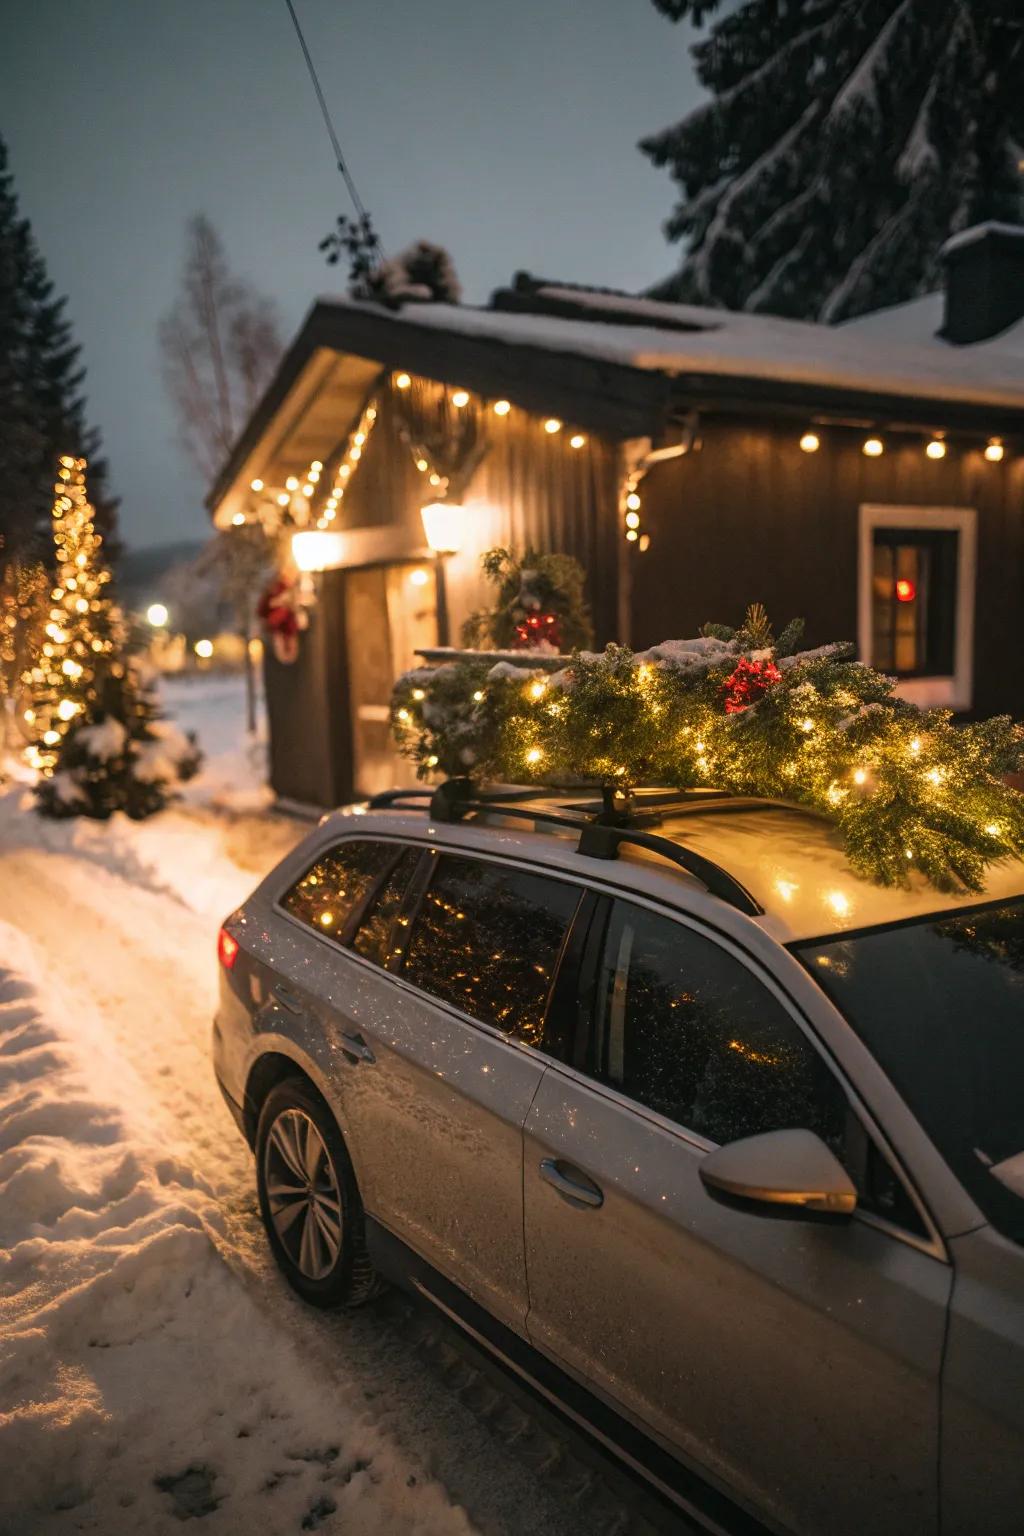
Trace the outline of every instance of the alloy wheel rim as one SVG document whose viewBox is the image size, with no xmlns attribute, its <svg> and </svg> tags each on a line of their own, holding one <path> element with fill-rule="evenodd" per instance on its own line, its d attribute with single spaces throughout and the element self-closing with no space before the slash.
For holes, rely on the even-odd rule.
<svg viewBox="0 0 1024 1536">
<path fill-rule="evenodd" d="M 268 1135 L 264 1155 L 264 1178 L 270 1217 L 279 1240 L 290 1260 L 305 1278 L 320 1281 L 334 1268 L 341 1250 L 343 1234 L 341 1200 L 337 1177 L 323 1138 L 311 1117 L 299 1109 L 287 1109 L 275 1118 Z"/>
</svg>

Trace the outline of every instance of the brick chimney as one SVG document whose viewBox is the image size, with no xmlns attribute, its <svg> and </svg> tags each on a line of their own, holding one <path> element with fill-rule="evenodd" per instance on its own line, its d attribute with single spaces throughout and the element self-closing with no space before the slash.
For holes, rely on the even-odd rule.
<svg viewBox="0 0 1024 1536">
<path fill-rule="evenodd" d="M 947 241 L 940 253 L 946 272 L 944 321 L 941 334 L 948 341 L 959 345 L 983 341 L 1000 333 L 1024 316 L 1024 227 L 988 221 L 961 232 Z"/>
</svg>

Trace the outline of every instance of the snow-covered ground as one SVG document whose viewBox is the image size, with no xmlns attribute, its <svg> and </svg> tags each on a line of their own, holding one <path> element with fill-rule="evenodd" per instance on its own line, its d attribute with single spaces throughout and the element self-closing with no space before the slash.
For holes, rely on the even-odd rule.
<svg viewBox="0 0 1024 1536">
<path fill-rule="evenodd" d="M 220 1100 L 208 1057 L 215 987 L 214 941 L 219 922 L 304 830 L 269 811 L 257 755 L 241 747 L 241 682 L 213 677 L 173 685 L 166 700 L 182 725 L 196 729 L 209 761 L 181 804 L 144 823 L 40 820 L 23 785 L 0 791 L 0 1536 L 178 1532 L 182 1518 L 203 1518 L 210 1536 L 311 1531 L 361 1533 L 573 1532 L 595 1524 L 546 1488 L 423 1363 L 397 1304 L 350 1314 L 315 1314 L 292 1298 L 268 1258 L 257 1216 L 250 1156 Z"/>
</svg>

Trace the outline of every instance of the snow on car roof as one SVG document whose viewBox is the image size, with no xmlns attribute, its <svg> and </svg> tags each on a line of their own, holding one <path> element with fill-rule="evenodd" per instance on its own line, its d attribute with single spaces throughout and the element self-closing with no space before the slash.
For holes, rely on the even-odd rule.
<svg viewBox="0 0 1024 1536">
<path fill-rule="evenodd" d="M 589 357 L 671 375 L 691 373 L 773 380 L 889 393 L 906 397 L 995 404 L 1024 409 L 1024 320 L 989 342 L 954 347 L 934 334 L 941 320 L 939 295 L 888 311 L 840 326 L 642 299 L 632 299 L 554 285 L 537 290 L 540 297 L 568 300 L 594 317 L 579 318 L 435 303 L 408 305 L 394 314 L 372 305 L 374 315 L 450 332 Z M 365 310 L 370 306 L 331 294 L 319 302 L 333 307 Z M 636 313 L 636 324 L 609 323 L 601 312 Z M 912 311 L 912 324 L 884 329 L 905 311 Z"/>
<path fill-rule="evenodd" d="M 721 865 L 744 885 L 766 911 L 760 922 L 778 939 L 788 942 L 906 920 L 1024 894 L 1024 862 L 1011 858 L 991 867 L 984 891 L 957 897 L 938 890 L 920 874 L 911 874 L 905 886 L 887 887 L 853 873 L 837 830 L 824 820 L 801 811 L 767 806 L 729 814 L 690 813 L 666 819 L 659 831 Z"/>
</svg>

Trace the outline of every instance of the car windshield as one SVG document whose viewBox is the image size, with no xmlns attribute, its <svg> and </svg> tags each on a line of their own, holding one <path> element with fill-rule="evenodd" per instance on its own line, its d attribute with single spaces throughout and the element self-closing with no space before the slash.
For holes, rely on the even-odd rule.
<svg viewBox="0 0 1024 1536">
<path fill-rule="evenodd" d="M 796 946 L 796 953 L 856 1030 L 988 1219 L 1007 1236 L 1024 1244 L 1024 900 L 996 907 L 978 908 L 957 915 Z"/>
</svg>

